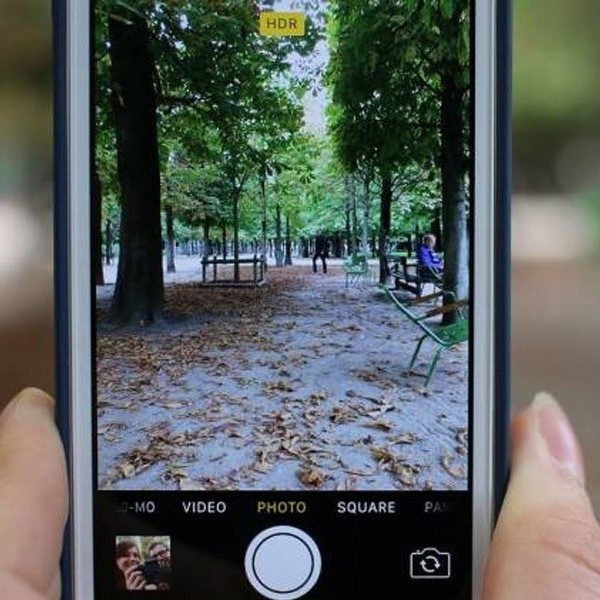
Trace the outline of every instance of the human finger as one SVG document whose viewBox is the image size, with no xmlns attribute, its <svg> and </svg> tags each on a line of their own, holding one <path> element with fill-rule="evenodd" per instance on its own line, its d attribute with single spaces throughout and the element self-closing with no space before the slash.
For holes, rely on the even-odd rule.
<svg viewBox="0 0 600 600">
<path fill-rule="evenodd" d="M 485 600 L 529 600 L 534 597 L 549 600 L 563 600 L 570 597 L 579 600 L 600 599 L 600 530 L 584 486 L 584 470 L 579 445 L 567 418 L 555 400 L 547 394 L 538 394 L 532 405 L 515 420 L 512 430 L 512 471 L 507 493 L 494 537 L 487 571 L 484 596 Z"/>
<path fill-rule="evenodd" d="M 68 492 L 65 459 L 61 441 L 54 422 L 54 401 L 40 390 L 28 389 L 19 394 L 6 408 L 0 416 L 0 526 L 3 542 L 0 546 L 0 569 L 25 582 L 35 590 L 46 596 L 56 587 L 56 575 L 62 546 L 63 532 L 67 514 Z"/>
</svg>

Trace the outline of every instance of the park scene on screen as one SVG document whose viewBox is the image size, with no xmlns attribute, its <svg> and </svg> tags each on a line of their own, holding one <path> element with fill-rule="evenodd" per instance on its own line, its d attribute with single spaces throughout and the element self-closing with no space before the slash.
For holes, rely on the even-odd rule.
<svg viewBox="0 0 600 600">
<path fill-rule="evenodd" d="M 91 271 L 96 283 L 95 322 L 97 473 L 100 490 L 390 490 L 466 490 L 468 486 L 469 342 L 471 175 L 470 7 L 466 0 L 419 2 L 292 1 L 96 2 Z"/>
</svg>

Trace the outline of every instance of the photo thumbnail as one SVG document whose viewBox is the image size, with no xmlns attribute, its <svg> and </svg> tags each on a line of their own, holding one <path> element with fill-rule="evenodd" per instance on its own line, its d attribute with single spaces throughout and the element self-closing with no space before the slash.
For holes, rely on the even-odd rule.
<svg viewBox="0 0 600 600">
<path fill-rule="evenodd" d="M 137 591 L 171 591 L 171 541 L 169 536 L 116 536 L 115 559 L 116 585 L 118 590 Z"/>
</svg>

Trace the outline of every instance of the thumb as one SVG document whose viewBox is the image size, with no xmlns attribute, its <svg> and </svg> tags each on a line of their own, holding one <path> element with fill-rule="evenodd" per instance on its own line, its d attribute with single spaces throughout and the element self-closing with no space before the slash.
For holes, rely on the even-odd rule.
<svg viewBox="0 0 600 600">
<path fill-rule="evenodd" d="M 58 565 L 67 508 L 67 481 L 64 455 L 60 439 L 54 423 L 54 403 L 50 397 L 37 390 L 29 389 L 18 395 L 6 408 L 0 416 L 0 530 L 2 537 L 0 548 L 0 587 L 2 597 L 20 598 L 29 597 L 16 594 L 10 594 L 5 590 L 26 588 L 44 595 L 51 593 L 55 594 L 59 586 Z"/>
<path fill-rule="evenodd" d="M 515 420 L 512 431 L 512 471 L 509 486 L 493 541 L 486 577 L 484 596 L 486 600 L 526 600 L 541 598 L 545 600 L 562 600 L 569 598 L 580 600 L 600 599 L 600 530 L 584 487 L 584 473 L 579 445 L 565 415 L 557 403 L 549 395 L 543 393 L 537 395 L 532 405 Z"/>
</svg>

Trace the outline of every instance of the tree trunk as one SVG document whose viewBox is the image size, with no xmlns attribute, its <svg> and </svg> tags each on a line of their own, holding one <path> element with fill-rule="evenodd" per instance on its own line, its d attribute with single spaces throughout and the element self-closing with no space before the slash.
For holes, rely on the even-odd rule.
<svg viewBox="0 0 600 600">
<path fill-rule="evenodd" d="M 95 284 L 102 286 L 105 284 L 103 264 L 103 256 L 102 252 L 103 236 L 102 210 L 103 206 L 102 189 L 102 183 L 99 175 L 98 164 L 94 158 L 92 173 L 91 190 L 92 197 L 91 200 L 91 218 L 92 256 Z M 97 98 L 99 80 L 96 76 L 97 69 L 95 64 L 92 66 L 93 96 Z"/>
<path fill-rule="evenodd" d="M 166 226 L 166 241 L 167 273 L 173 273 L 176 271 L 175 264 L 175 241 L 173 215 L 173 210 L 171 205 L 167 205 L 165 208 Z"/>
<path fill-rule="evenodd" d="M 468 298 L 469 288 L 467 212 L 467 201 L 465 189 L 464 172 L 466 163 L 463 153 L 464 141 L 464 110 L 463 97 L 456 78 L 460 71 L 457 56 L 455 61 L 450 61 L 441 77 L 442 91 L 441 114 L 441 161 L 442 183 L 442 213 L 444 240 L 444 288 L 449 291 L 453 291 L 457 299 Z M 446 36 L 459 34 L 458 11 L 456 18 L 447 22 Z M 453 323 L 456 317 L 456 313 L 445 313 L 443 323 Z"/>
<path fill-rule="evenodd" d="M 391 224 L 391 208 L 393 191 L 391 174 L 387 173 L 382 173 L 381 204 L 380 210 L 381 212 L 379 238 L 379 251 L 380 273 L 379 280 L 380 284 L 386 284 L 390 273 L 386 256 Z"/>
<path fill-rule="evenodd" d="M 345 179 L 346 197 L 346 206 L 345 225 L 347 245 L 348 255 L 352 255 L 355 251 L 353 230 L 351 221 L 352 215 L 352 210 L 355 200 L 354 180 L 352 175 L 347 175 Z"/>
<path fill-rule="evenodd" d="M 224 221 L 221 226 L 222 240 L 221 239 L 222 245 L 222 256 L 225 261 L 227 258 L 227 231 L 226 224 Z"/>
<path fill-rule="evenodd" d="M 263 172 L 260 178 L 260 184 L 262 199 L 262 220 L 261 224 L 262 242 L 262 257 L 264 261 L 264 265 L 265 271 L 267 268 L 267 221 L 267 214 L 268 206 L 267 202 L 266 183 L 266 178 Z"/>
<path fill-rule="evenodd" d="M 285 266 L 292 266 L 292 244 L 291 235 L 290 220 L 289 216 L 286 216 L 286 229 L 285 252 Z"/>
<path fill-rule="evenodd" d="M 212 243 L 210 237 L 210 220 L 206 217 L 202 224 L 203 230 L 203 257 L 206 258 L 212 253 Z"/>
<path fill-rule="evenodd" d="M 110 266 L 112 262 L 113 239 L 112 230 L 112 223 L 110 219 L 107 219 L 105 225 L 105 242 L 106 254 L 105 258 L 107 266 Z"/>
<path fill-rule="evenodd" d="M 333 254 L 334 258 L 342 258 L 343 248 L 341 233 L 337 230 L 333 238 Z"/>
<path fill-rule="evenodd" d="M 279 203 L 277 203 L 276 210 L 276 228 L 275 251 L 275 258 L 277 267 L 283 267 L 283 259 L 282 236 L 282 220 L 281 207 Z"/>
<path fill-rule="evenodd" d="M 150 34 L 144 18 L 115 5 L 113 17 L 109 19 L 109 32 L 112 82 L 112 103 L 115 116 L 119 180 L 122 198 L 120 249 L 117 281 L 111 311 L 112 317 L 121 322 L 138 321 L 146 324 L 162 317 L 164 302 L 160 197 L 160 177 L 156 109 L 156 96 L 153 78 L 155 64 L 150 49 Z"/>
<path fill-rule="evenodd" d="M 101 286 L 105 284 L 104 278 L 102 252 L 102 188 L 101 181 L 95 164 L 92 175 L 92 205 L 91 209 L 92 217 L 92 237 L 93 259 L 95 278 L 95 284 Z"/>
<path fill-rule="evenodd" d="M 303 258 L 309 258 L 310 254 L 308 241 L 305 237 L 301 237 L 299 241 L 299 256 Z"/>
<path fill-rule="evenodd" d="M 419 247 L 422 243 L 422 236 L 420 231 L 418 221 L 415 225 L 414 240 L 415 249 L 415 253 L 418 252 Z"/>
<path fill-rule="evenodd" d="M 351 203 L 347 202 L 345 214 L 345 237 L 347 244 L 347 252 L 348 256 L 352 255 L 353 251 L 353 244 L 351 224 L 350 220 L 351 214 L 351 209 L 350 204 Z"/>
<path fill-rule="evenodd" d="M 358 227 L 357 204 L 358 204 L 357 199 L 358 194 L 357 189 L 356 180 L 353 176 L 353 182 L 352 186 L 353 190 L 352 198 L 351 211 L 351 225 L 352 245 L 353 249 L 357 249 L 359 242 Z"/>
<path fill-rule="evenodd" d="M 239 263 L 240 253 L 239 228 L 239 201 L 240 193 L 237 189 L 234 190 L 233 205 L 233 226 L 234 238 L 233 242 L 234 260 L 234 282 L 240 282 L 240 267 Z"/>
<path fill-rule="evenodd" d="M 370 202 L 371 198 L 370 193 L 370 183 L 369 179 L 366 179 L 364 185 L 364 198 L 361 234 L 361 244 L 362 252 L 368 255 L 369 247 L 370 212 Z"/>
<path fill-rule="evenodd" d="M 441 207 L 434 209 L 434 217 L 431 223 L 430 229 L 432 234 L 436 236 L 436 244 L 435 251 L 439 252 L 443 252 L 442 223 L 442 212 Z"/>
</svg>

